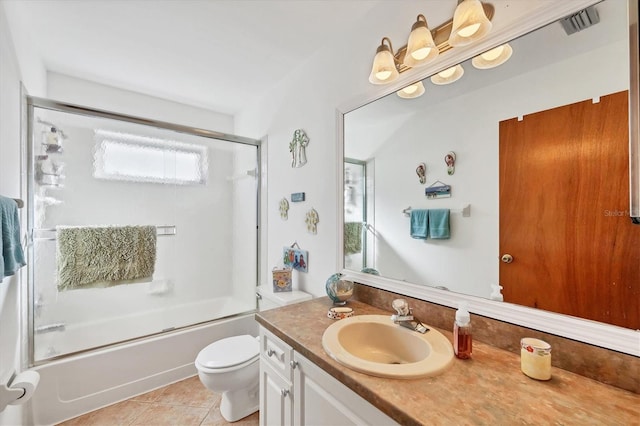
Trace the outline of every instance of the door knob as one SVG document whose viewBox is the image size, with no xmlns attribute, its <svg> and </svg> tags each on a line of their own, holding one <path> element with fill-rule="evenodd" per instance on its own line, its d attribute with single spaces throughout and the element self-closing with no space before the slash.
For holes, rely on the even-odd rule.
<svg viewBox="0 0 640 426">
<path fill-rule="evenodd" d="M 513 258 L 510 254 L 503 254 L 501 258 L 501 261 L 504 263 L 508 263 L 506 264 L 512 263 L 514 259 Z"/>
</svg>

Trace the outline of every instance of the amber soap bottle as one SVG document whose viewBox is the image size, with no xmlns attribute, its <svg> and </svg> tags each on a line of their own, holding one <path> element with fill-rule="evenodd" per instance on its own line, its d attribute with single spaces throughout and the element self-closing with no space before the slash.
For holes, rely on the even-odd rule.
<svg viewBox="0 0 640 426">
<path fill-rule="evenodd" d="M 470 315 L 467 309 L 467 302 L 461 302 L 455 316 L 454 328 L 453 332 L 454 336 L 454 352 L 456 357 L 460 359 L 467 359 L 471 358 L 472 352 L 472 335 L 471 330 Z"/>
</svg>

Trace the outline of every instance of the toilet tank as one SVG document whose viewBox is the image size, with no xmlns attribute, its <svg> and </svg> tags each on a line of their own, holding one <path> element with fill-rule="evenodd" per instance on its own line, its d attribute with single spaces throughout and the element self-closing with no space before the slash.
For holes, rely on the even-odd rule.
<svg viewBox="0 0 640 426">
<path fill-rule="evenodd" d="M 259 296 L 258 301 L 258 307 L 259 311 L 262 311 L 301 302 L 313 299 L 312 295 L 302 291 L 295 290 L 287 292 L 273 292 L 272 288 L 268 288 L 267 286 L 258 286 L 257 291 Z"/>
</svg>

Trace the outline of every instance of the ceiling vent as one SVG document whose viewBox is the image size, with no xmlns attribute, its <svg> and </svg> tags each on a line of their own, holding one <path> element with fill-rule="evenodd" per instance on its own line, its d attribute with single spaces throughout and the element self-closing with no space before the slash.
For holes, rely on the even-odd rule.
<svg viewBox="0 0 640 426">
<path fill-rule="evenodd" d="M 565 31 L 568 35 L 578 32 L 597 24 L 600 20 L 598 13 L 594 5 L 577 12 L 560 20 L 561 23 Z"/>
</svg>

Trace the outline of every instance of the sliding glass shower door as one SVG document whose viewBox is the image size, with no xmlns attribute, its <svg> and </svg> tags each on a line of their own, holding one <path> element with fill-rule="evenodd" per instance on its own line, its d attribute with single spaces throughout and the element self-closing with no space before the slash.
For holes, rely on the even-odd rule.
<svg viewBox="0 0 640 426">
<path fill-rule="evenodd" d="M 30 99 L 29 195 L 30 199 L 29 223 L 31 242 L 29 262 L 33 359 L 35 363 L 63 355 L 133 339 L 254 310 L 256 303 L 258 237 L 257 233 L 259 145 L 258 141 L 162 123 L 151 123 L 125 116 L 63 105 L 41 99 Z"/>
</svg>

